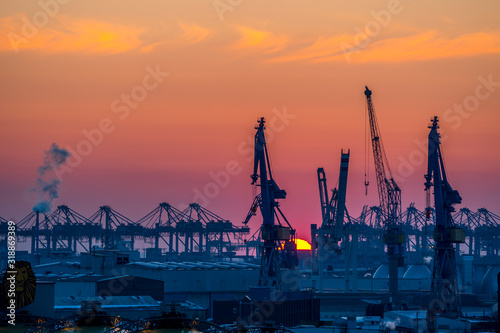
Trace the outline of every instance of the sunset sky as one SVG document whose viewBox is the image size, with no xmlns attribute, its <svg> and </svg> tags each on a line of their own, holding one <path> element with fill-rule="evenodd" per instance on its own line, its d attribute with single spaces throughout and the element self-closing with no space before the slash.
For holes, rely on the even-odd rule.
<svg viewBox="0 0 500 333">
<path fill-rule="evenodd" d="M 424 155 L 430 117 L 439 116 L 449 183 L 462 194 L 463 206 L 475 210 L 484 207 L 500 215 L 500 2 L 496 0 L 473 1 L 373 1 L 207 0 L 147 1 L 43 0 L 39 1 L 4 1 L 0 3 L 0 136 L 1 140 L 0 217 L 20 219 L 28 214 L 38 199 L 32 190 L 46 150 L 54 143 L 72 154 L 61 174 L 59 197 L 52 205 L 65 204 L 87 217 L 105 203 L 135 221 L 164 201 L 181 208 L 194 201 L 240 226 L 252 202 L 253 137 L 258 118 L 264 116 L 268 122 L 268 144 L 275 181 L 289 193 L 281 208 L 302 238 L 310 240 L 310 223 L 321 223 L 316 169 L 324 166 L 330 189 L 337 184 L 341 149 L 351 149 L 346 206 L 352 216 L 358 217 L 363 206 L 379 204 L 370 147 L 370 186 L 368 196 L 364 194 L 365 108 L 364 85 L 370 88 L 390 166 L 402 191 L 403 209 L 413 202 L 419 210 L 425 208 L 424 176 L 428 164 Z M 261 221 L 258 215 L 249 224 L 255 231 Z"/>
</svg>

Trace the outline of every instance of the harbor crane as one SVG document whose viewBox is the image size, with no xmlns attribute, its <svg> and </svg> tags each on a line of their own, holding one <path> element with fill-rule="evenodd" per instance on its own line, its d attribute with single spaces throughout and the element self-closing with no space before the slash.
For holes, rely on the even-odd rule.
<svg viewBox="0 0 500 333">
<path fill-rule="evenodd" d="M 295 239 L 295 231 L 290 224 L 280 209 L 278 199 L 285 199 L 287 194 L 286 191 L 279 188 L 272 175 L 267 147 L 264 133 L 265 127 L 265 122 L 264 117 L 261 117 L 256 128 L 254 154 L 254 168 L 251 176 L 252 184 L 260 187 L 260 193 L 252 206 L 259 205 L 263 221 L 261 228 L 261 237 L 263 241 L 262 250 L 259 280 L 259 286 L 268 287 L 280 288 L 280 270 L 283 268 L 293 268 L 297 263 L 297 257 Z"/>
<path fill-rule="evenodd" d="M 343 224 L 346 206 L 345 207 L 346 199 L 347 181 L 349 161 L 350 152 L 345 153 L 343 150 L 341 153 L 341 158 L 338 188 L 333 189 L 331 198 L 329 201 L 325 172 L 323 168 L 318 168 L 317 172 L 320 195 L 320 199 L 322 212 L 322 229 L 329 232 L 327 236 L 330 242 L 338 242 L 342 239 L 343 233 L 342 235 Z"/>
<path fill-rule="evenodd" d="M 430 210 L 430 188 L 434 187 L 435 227 L 434 231 L 435 251 L 433 265 L 431 289 L 432 298 L 432 302 L 429 309 L 430 313 L 442 313 L 448 315 L 457 316 L 461 315 L 461 301 L 458 289 L 458 283 L 456 261 L 454 244 L 465 242 L 465 234 L 463 229 L 456 226 L 451 213 L 454 212 L 453 204 L 460 204 L 462 199 L 458 191 L 454 190 L 448 182 L 444 166 L 442 152 L 440 146 L 440 135 L 437 130 L 439 128 L 438 123 L 438 118 L 436 115 L 431 121 L 429 137 L 428 138 L 428 171 L 426 175 L 425 189 L 427 193 L 427 209 Z"/>
<path fill-rule="evenodd" d="M 315 265 L 314 270 L 319 276 L 319 288 L 321 292 L 323 288 L 323 277 L 325 264 L 328 263 L 332 253 L 341 254 L 341 250 L 339 243 L 344 235 L 344 220 L 345 216 L 350 217 L 346 212 L 346 199 L 347 181 L 350 151 L 344 152 L 342 149 L 338 187 L 333 190 L 331 198 L 329 198 L 326 175 L 323 168 L 318 168 L 317 173 L 319 189 L 322 218 L 322 224 L 318 230 L 316 224 L 311 224 L 312 253 Z M 348 276 L 350 271 L 349 264 L 349 260 L 346 259 L 346 289 L 349 289 L 349 281 Z M 348 257 L 347 248 L 346 246 L 346 258 Z"/>
<path fill-rule="evenodd" d="M 367 102 L 367 109 L 369 118 L 371 138 L 379 198 L 380 206 L 384 219 L 385 232 L 383 238 L 385 244 L 386 242 L 389 265 L 389 291 L 394 303 L 399 304 L 398 287 L 398 267 L 404 266 L 404 254 L 405 236 L 402 231 L 402 227 L 398 220 L 401 215 L 401 190 L 393 178 L 380 134 L 379 129 L 372 102 L 372 91 L 365 86 L 364 92 Z M 365 187 L 370 183 L 365 179 Z"/>
</svg>

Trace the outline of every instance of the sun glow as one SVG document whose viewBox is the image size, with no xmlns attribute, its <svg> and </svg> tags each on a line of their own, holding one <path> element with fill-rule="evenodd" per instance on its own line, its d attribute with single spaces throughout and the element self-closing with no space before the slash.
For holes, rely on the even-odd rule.
<svg viewBox="0 0 500 333">
<path fill-rule="evenodd" d="M 302 239 L 296 239 L 295 241 L 297 248 L 297 250 L 311 250 L 311 244 L 310 244 L 306 241 Z"/>
</svg>

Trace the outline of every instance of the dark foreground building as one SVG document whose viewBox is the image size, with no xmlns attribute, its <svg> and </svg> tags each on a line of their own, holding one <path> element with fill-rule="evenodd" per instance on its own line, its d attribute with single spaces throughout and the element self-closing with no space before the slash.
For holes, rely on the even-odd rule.
<svg viewBox="0 0 500 333">
<path fill-rule="evenodd" d="M 227 324 L 260 325 L 267 324 L 278 325 L 289 327 L 317 322 L 320 320 L 320 304 L 319 299 L 315 298 L 313 292 L 288 292 L 274 291 L 270 288 L 266 287 L 256 287 L 250 289 L 250 295 L 240 300 L 213 300 L 213 319 L 215 324 Z"/>
</svg>

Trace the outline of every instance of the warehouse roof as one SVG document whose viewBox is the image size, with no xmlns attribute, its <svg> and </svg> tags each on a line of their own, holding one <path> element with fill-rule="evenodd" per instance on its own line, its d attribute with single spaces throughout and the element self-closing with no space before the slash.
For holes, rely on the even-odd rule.
<svg viewBox="0 0 500 333">
<path fill-rule="evenodd" d="M 79 297 L 70 296 L 66 297 L 56 297 L 54 309 L 80 309 L 83 301 L 92 302 L 100 302 L 102 305 L 102 309 L 111 308 L 134 307 L 159 307 L 159 302 L 150 296 L 108 296 L 86 297 Z"/>
<path fill-rule="evenodd" d="M 136 266 L 144 268 L 154 269 L 161 270 L 252 270 L 259 269 L 260 266 L 256 264 L 246 263 L 215 262 L 133 262 L 126 265 L 129 266 Z"/>
</svg>

